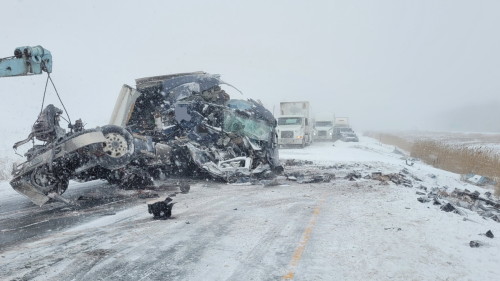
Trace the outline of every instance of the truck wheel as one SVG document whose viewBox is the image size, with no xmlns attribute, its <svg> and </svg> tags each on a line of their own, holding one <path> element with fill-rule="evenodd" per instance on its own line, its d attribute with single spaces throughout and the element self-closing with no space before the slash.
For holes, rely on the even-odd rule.
<svg viewBox="0 0 500 281">
<path fill-rule="evenodd" d="M 111 170 L 115 170 L 123 167 L 127 165 L 130 161 L 132 157 L 134 150 L 134 145 L 133 138 L 132 134 L 125 129 L 125 128 L 113 125 L 108 125 L 103 127 L 102 128 L 102 132 L 107 141 L 104 143 L 103 150 L 104 154 L 100 160 L 100 166 L 107 169 Z"/>
<path fill-rule="evenodd" d="M 65 177 L 59 177 L 55 174 L 49 170 L 48 165 L 43 165 L 38 167 L 31 173 L 30 180 L 31 184 L 41 191 L 46 195 L 50 193 L 55 192 L 60 195 L 65 192 L 69 184 L 69 180 Z"/>
</svg>

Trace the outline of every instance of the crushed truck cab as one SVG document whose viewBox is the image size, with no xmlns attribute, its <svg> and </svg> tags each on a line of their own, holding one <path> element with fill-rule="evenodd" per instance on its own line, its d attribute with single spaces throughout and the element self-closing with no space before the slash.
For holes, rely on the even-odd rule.
<svg viewBox="0 0 500 281">
<path fill-rule="evenodd" d="M 47 106 L 39 116 L 27 138 L 15 144 L 14 148 L 32 142 L 33 146 L 25 155 L 26 161 L 14 167 L 12 187 L 38 205 L 43 205 L 51 198 L 67 201 L 61 196 L 68 187 L 69 180 L 87 181 L 101 179 L 125 188 L 141 188 L 153 184 L 153 180 L 174 175 L 209 178 L 233 182 L 241 177 L 266 178 L 281 172 L 277 143 L 276 119 L 262 104 L 253 100 L 231 99 L 222 86 L 227 85 L 219 76 L 202 72 L 193 72 L 136 79 L 136 88 L 124 85 L 120 93 L 108 125 L 91 129 L 84 129 L 81 120 L 70 126 L 69 133 L 59 126 L 59 117 L 63 111 L 52 105 Z M 43 144 L 34 144 L 38 140 Z"/>
</svg>

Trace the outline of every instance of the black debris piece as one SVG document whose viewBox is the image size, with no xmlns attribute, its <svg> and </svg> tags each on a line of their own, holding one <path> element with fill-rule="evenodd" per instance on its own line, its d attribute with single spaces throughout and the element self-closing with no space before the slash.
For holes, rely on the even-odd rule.
<svg viewBox="0 0 500 281">
<path fill-rule="evenodd" d="M 398 227 L 387 227 L 389 228 L 384 228 L 384 230 L 390 230 L 401 231 L 402 229 Z"/>
<path fill-rule="evenodd" d="M 489 238 L 494 238 L 494 235 L 491 230 L 488 230 L 485 235 Z"/>
<path fill-rule="evenodd" d="M 172 209 L 175 202 L 172 202 L 173 198 L 168 197 L 163 201 L 156 202 L 152 204 L 148 204 L 148 212 L 154 216 L 153 218 L 155 219 L 159 219 L 164 220 L 169 218 L 172 214 Z"/>
<path fill-rule="evenodd" d="M 448 203 L 447 204 L 442 206 L 441 209 L 442 211 L 449 212 L 453 212 L 458 213 L 458 212 L 454 206 L 452 204 Z"/>
<path fill-rule="evenodd" d="M 475 240 L 471 240 L 469 244 L 471 248 L 477 248 L 483 245 L 480 241 Z"/>
<path fill-rule="evenodd" d="M 433 200 L 433 205 L 442 205 L 441 201 L 436 197 L 434 197 Z"/>
</svg>

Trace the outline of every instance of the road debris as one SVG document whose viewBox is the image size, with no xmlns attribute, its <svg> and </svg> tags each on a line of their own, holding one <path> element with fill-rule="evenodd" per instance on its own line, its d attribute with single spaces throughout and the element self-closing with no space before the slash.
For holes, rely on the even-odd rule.
<svg viewBox="0 0 500 281">
<path fill-rule="evenodd" d="M 442 211 L 449 212 L 453 212 L 458 213 L 457 209 L 452 205 L 452 204 L 448 203 L 447 204 L 442 206 L 441 209 Z"/>
<path fill-rule="evenodd" d="M 473 240 L 469 242 L 470 247 L 473 248 L 477 248 L 484 245 L 481 241 L 475 240 Z"/>
<path fill-rule="evenodd" d="M 391 230 L 399 231 L 403 230 L 399 227 L 387 227 L 389 228 L 384 228 L 384 230 Z"/>
<path fill-rule="evenodd" d="M 148 212 L 154 216 L 153 219 L 158 219 L 163 220 L 167 219 L 171 217 L 173 205 L 177 202 L 172 202 L 173 200 L 172 198 L 168 197 L 165 200 L 156 202 L 149 204 L 148 205 Z"/>
<path fill-rule="evenodd" d="M 345 177 L 345 179 L 348 179 L 350 181 L 356 181 L 354 180 L 359 179 L 363 176 L 360 175 L 362 174 L 356 171 L 355 171 L 348 173 Z"/>
<path fill-rule="evenodd" d="M 465 174 L 461 176 L 461 180 L 465 181 L 472 184 L 479 186 L 485 186 L 492 185 L 490 186 L 496 185 L 496 182 L 492 179 L 488 177 L 475 174 Z"/>
</svg>

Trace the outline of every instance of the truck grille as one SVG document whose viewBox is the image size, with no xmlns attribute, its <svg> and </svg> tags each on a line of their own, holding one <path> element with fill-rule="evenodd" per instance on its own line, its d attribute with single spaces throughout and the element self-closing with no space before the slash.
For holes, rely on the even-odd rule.
<svg viewBox="0 0 500 281">
<path fill-rule="evenodd" d="M 293 131 L 282 131 L 281 134 L 281 138 L 293 138 Z"/>
<path fill-rule="evenodd" d="M 318 136 L 327 136 L 327 131 L 318 131 Z"/>
</svg>

